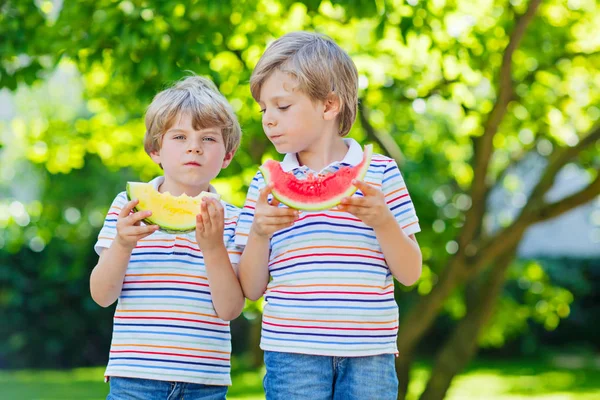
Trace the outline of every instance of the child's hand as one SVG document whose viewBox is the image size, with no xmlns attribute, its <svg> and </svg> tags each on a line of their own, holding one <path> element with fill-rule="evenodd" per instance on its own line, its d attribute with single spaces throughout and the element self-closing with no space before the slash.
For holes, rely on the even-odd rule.
<svg viewBox="0 0 600 400">
<path fill-rule="evenodd" d="M 391 221 L 395 222 L 395 218 L 386 204 L 383 192 L 372 186 L 362 181 L 354 180 L 352 183 L 361 190 L 364 196 L 347 197 L 341 200 L 341 204 L 337 209 L 348 212 L 360 219 L 367 225 L 374 229 L 382 226 Z"/>
<path fill-rule="evenodd" d="M 115 240 L 118 244 L 127 249 L 133 250 L 136 246 L 138 241 L 157 231 L 159 227 L 156 225 L 151 225 L 141 226 L 141 221 L 151 215 L 152 211 L 141 211 L 132 213 L 134 207 L 138 204 L 139 200 L 133 200 L 124 205 L 118 216 L 116 226 L 117 234 Z"/>
<path fill-rule="evenodd" d="M 268 200 L 268 196 L 273 187 L 271 183 L 260 191 L 256 204 L 254 218 L 251 229 L 256 235 L 264 237 L 270 237 L 276 232 L 284 228 L 292 226 L 298 217 L 298 211 L 290 208 L 278 208 L 279 201 L 273 197 L 270 204 Z"/>
<path fill-rule="evenodd" d="M 196 216 L 196 240 L 200 249 L 202 252 L 220 245 L 224 245 L 223 237 L 224 227 L 224 209 L 220 201 L 210 197 L 206 197 L 202 199 L 201 209 L 200 213 Z"/>
</svg>

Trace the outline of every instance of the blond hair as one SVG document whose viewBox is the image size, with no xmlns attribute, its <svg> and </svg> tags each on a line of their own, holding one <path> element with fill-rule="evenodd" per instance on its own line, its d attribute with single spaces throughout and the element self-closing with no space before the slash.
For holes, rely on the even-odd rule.
<svg viewBox="0 0 600 400">
<path fill-rule="evenodd" d="M 160 150 L 163 136 L 172 126 L 179 115 L 187 113 L 192 118 L 192 125 L 195 130 L 210 128 L 220 128 L 227 153 L 237 151 L 241 138 L 241 129 L 236 116 L 227 100 L 219 91 L 213 82 L 208 79 L 197 76 L 191 76 L 181 80 L 168 89 L 164 90 L 156 95 L 146 111 L 145 121 L 146 131 L 144 139 L 144 148 L 148 154 Z"/>
<path fill-rule="evenodd" d="M 333 92 L 340 100 L 340 110 L 338 115 L 340 136 L 345 136 L 349 131 L 356 118 L 358 98 L 358 75 L 356 67 L 347 53 L 343 50 L 331 39 L 321 34 L 305 32 L 293 32 L 285 35 L 273 42 L 267 49 L 258 62 L 251 76 L 250 85 L 252 95 L 256 102 L 260 101 L 260 90 L 265 81 L 276 69 L 289 74 L 298 80 L 300 89 L 313 100 L 324 101 Z"/>
</svg>

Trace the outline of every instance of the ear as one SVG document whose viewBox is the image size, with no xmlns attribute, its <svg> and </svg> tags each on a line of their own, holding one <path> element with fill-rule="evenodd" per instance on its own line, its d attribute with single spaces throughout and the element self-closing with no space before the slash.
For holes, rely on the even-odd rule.
<svg viewBox="0 0 600 400">
<path fill-rule="evenodd" d="M 156 164 L 160 165 L 161 163 L 160 154 L 160 150 L 156 151 L 153 151 L 149 153 L 149 154 L 151 158 Z"/>
<path fill-rule="evenodd" d="M 341 103 L 338 95 L 333 92 L 331 92 L 324 101 L 323 106 L 324 104 L 324 109 L 323 118 L 326 120 L 335 120 L 340 112 L 341 107 Z"/>
<path fill-rule="evenodd" d="M 229 165 L 233 158 L 234 152 L 232 151 L 233 152 L 226 153 L 222 165 L 222 169 L 226 168 Z"/>
</svg>

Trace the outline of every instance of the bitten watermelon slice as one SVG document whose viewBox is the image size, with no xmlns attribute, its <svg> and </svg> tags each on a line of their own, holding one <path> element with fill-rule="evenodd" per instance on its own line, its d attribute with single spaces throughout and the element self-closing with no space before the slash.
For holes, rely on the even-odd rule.
<svg viewBox="0 0 600 400">
<path fill-rule="evenodd" d="M 133 211 L 152 211 L 152 215 L 148 218 L 144 219 L 143 222 L 149 225 L 158 225 L 161 230 L 170 233 L 187 233 L 195 230 L 196 224 L 196 216 L 199 212 L 203 197 L 208 196 L 220 199 L 219 195 L 214 193 L 204 192 L 195 197 L 191 197 L 184 194 L 179 196 L 172 196 L 169 192 L 161 193 L 150 183 L 136 182 L 128 182 L 126 189 L 127 196 L 129 200 L 138 199 L 139 202 Z"/>
<path fill-rule="evenodd" d="M 274 183 L 272 194 L 276 199 L 292 208 L 300 210 L 315 211 L 329 209 L 339 204 L 342 198 L 352 196 L 357 189 L 352 183 L 353 179 L 362 180 L 365 176 L 370 164 L 372 155 L 372 144 L 364 146 L 363 161 L 354 167 L 344 166 L 334 173 L 316 176 L 312 174 L 306 179 L 299 179 L 291 172 L 284 172 L 279 162 L 272 160 L 268 160 L 259 168 L 267 184 Z"/>
</svg>

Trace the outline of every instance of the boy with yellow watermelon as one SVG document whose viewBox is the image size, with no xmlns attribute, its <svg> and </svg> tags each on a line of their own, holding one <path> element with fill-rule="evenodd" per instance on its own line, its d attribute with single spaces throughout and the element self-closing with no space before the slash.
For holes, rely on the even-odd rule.
<svg viewBox="0 0 600 400">
<path fill-rule="evenodd" d="M 117 195 L 109 211 L 95 247 L 100 258 L 90 277 L 91 296 L 100 305 L 107 308 L 117 300 L 109 360 L 105 375 L 110 382 L 109 399 L 147 398 L 224 399 L 231 381 L 230 376 L 231 337 L 228 322 L 241 314 L 245 300 L 235 272 L 241 253 L 234 243 L 234 233 L 240 210 L 219 200 L 210 182 L 230 163 L 240 141 L 241 130 L 233 110 L 211 81 L 193 75 L 157 95 L 146 112 L 144 148 L 153 161 L 160 165 L 165 173 L 147 184 L 128 184 L 129 199 L 126 191 Z M 152 206 L 140 206 L 136 193 Z M 187 210 L 191 215 L 191 222 L 182 216 Z"/>
</svg>

